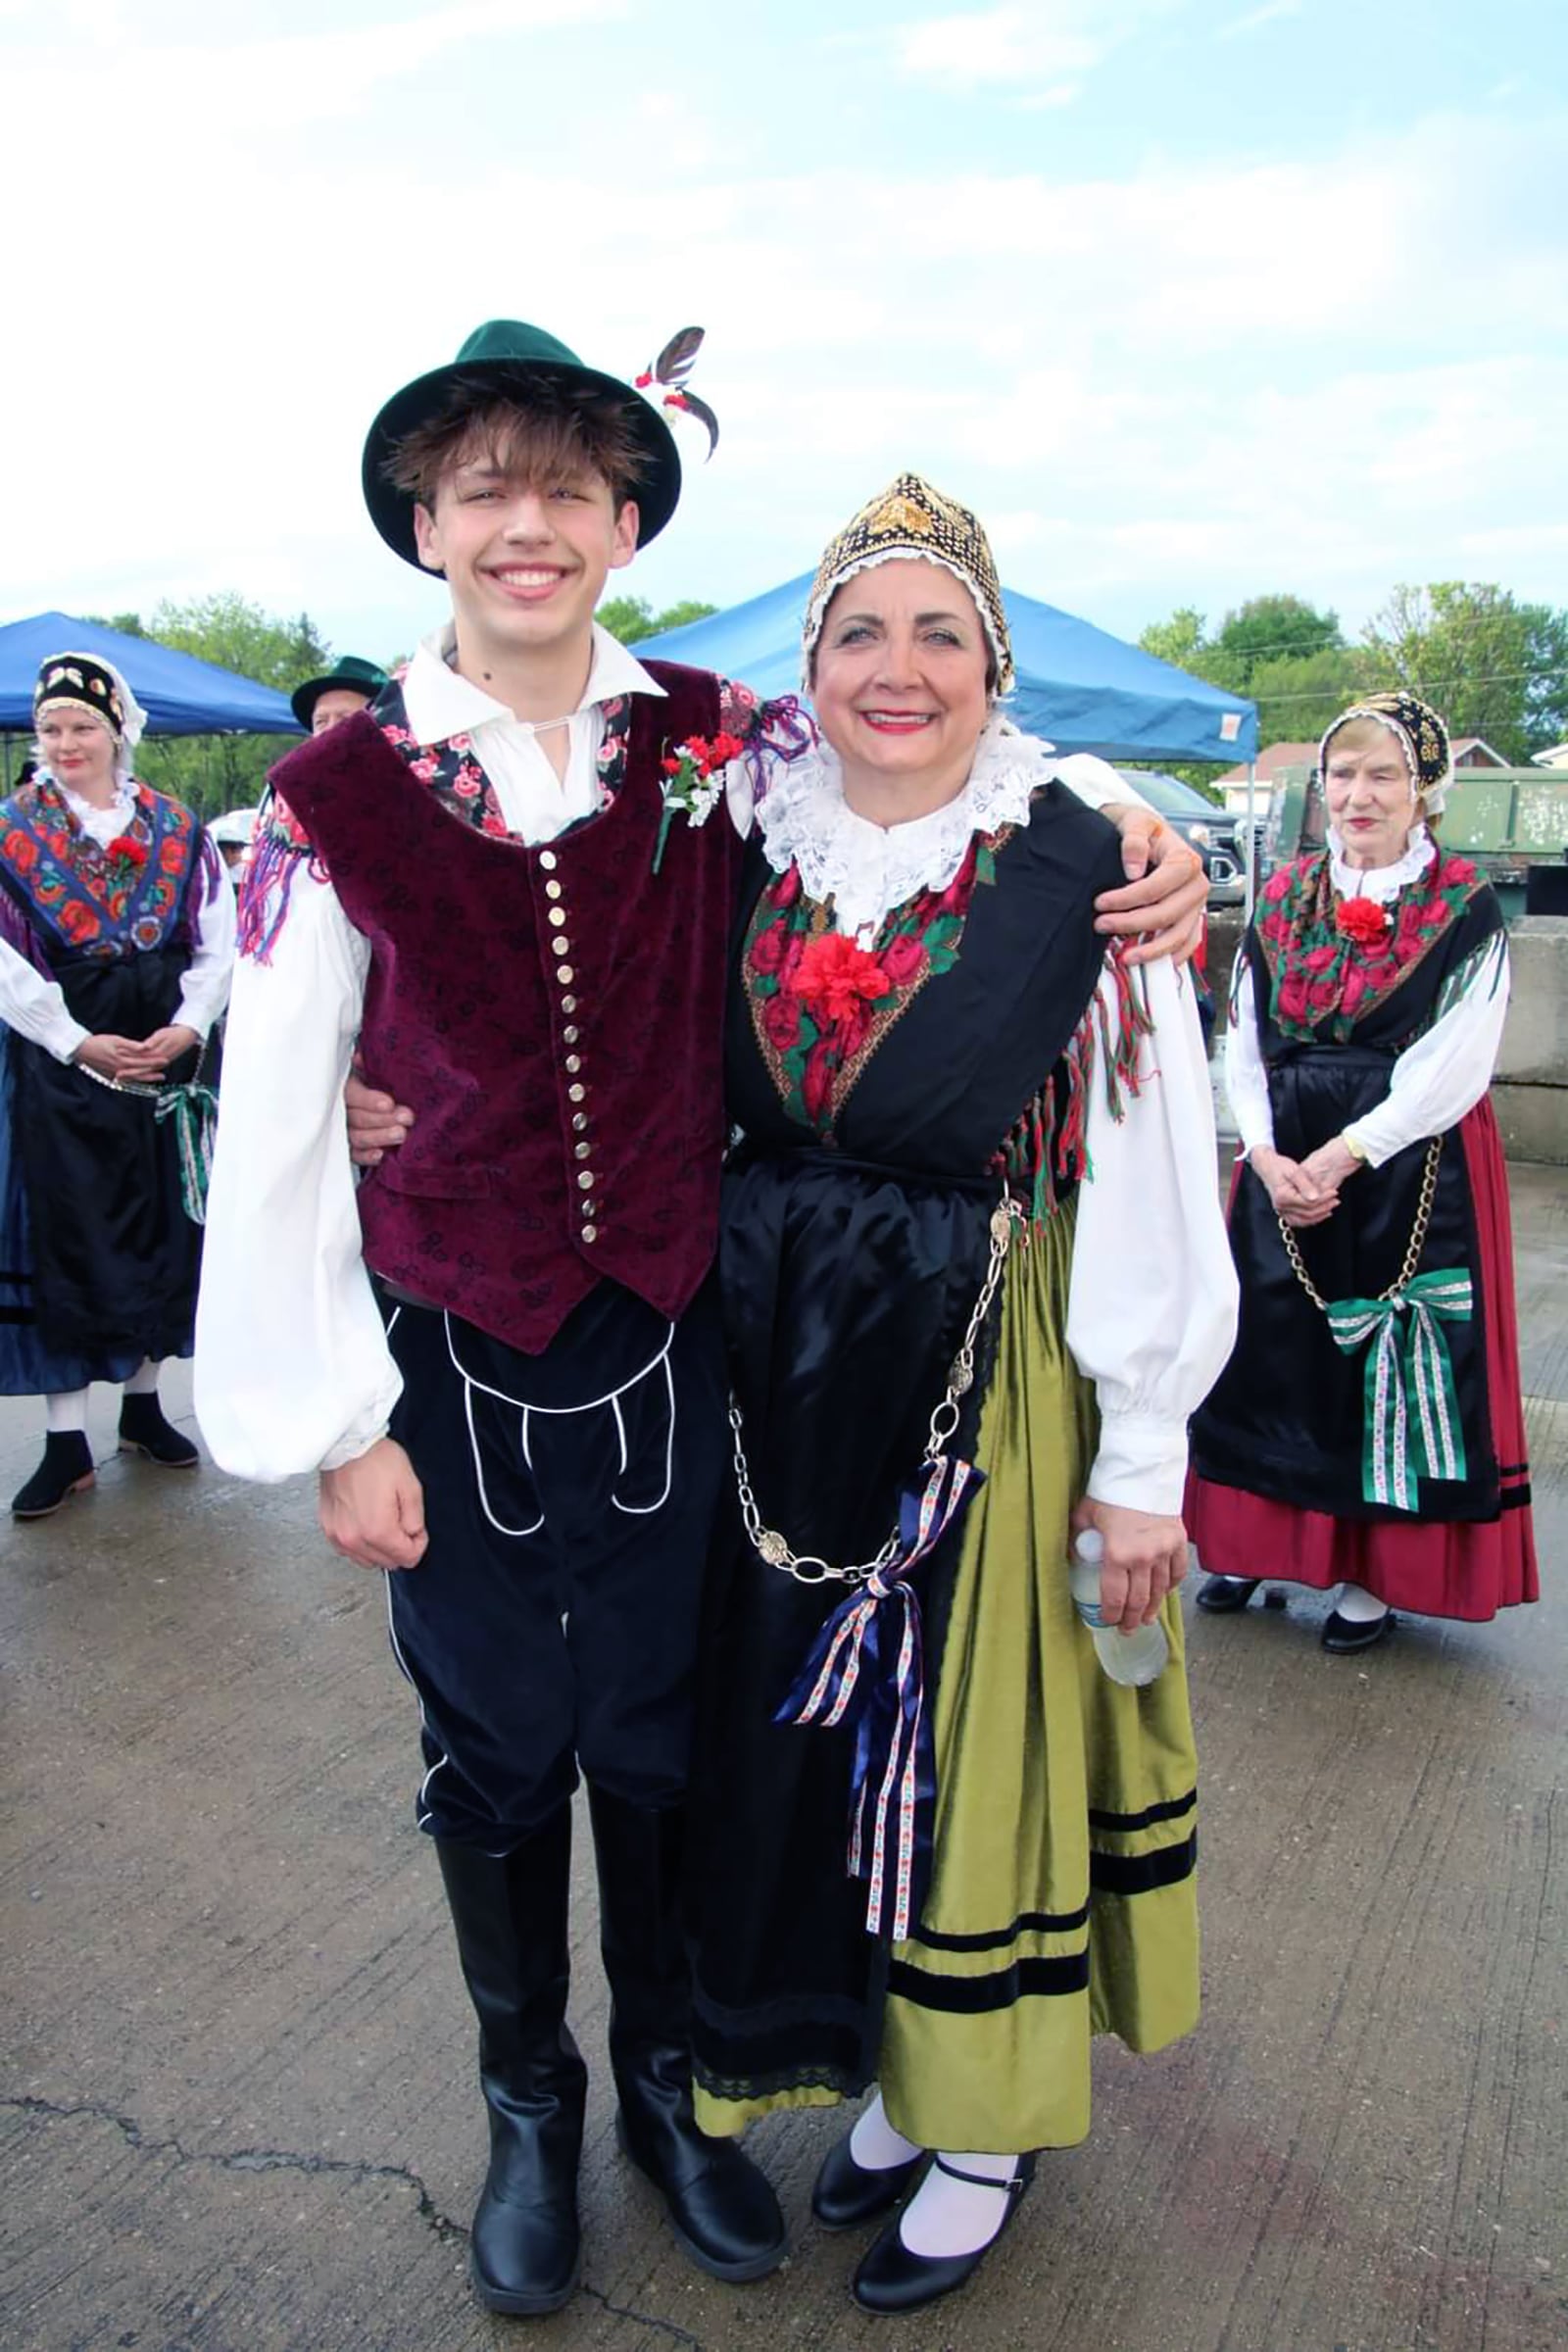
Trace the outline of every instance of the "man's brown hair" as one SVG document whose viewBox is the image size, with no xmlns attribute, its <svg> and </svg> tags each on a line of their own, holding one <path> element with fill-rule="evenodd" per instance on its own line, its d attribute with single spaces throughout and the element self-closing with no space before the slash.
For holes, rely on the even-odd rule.
<svg viewBox="0 0 1568 2352">
<path fill-rule="evenodd" d="M 394 443 L 382 468 L 393 485 L 432 513 L 441 480 L 458 466 L 477 461 L 490 463 L 505 475 L 539 490 L 591 473 L 610 484 L 617 513 L 634 496 L 649 463 L 623 402 L 609 394 L 587 393 L 542 375 L 530 381 L 525 399 L 510 399 L 483 380 L 457 378 L 436 416 Z"/>
</svg>

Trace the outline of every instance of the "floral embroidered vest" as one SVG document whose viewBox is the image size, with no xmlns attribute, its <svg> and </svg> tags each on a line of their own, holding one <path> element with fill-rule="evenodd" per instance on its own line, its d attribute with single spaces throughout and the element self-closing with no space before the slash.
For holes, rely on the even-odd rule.
<svg viewBox="0 0 1568 2352">
<path fill-rule="evenodd" d="M 77 960 L 121 960 L 172 944 L 188 922 L 191 888 L 205 837 L 192 813 L 180 804 L 138 783 L 133 810 L 122 833 L 105 848 L 76 821 L 62 791 L 50 779 L 38 777 L 0 803 L 0 884 L 30 925 L 51 967 Z"/>
</svg>

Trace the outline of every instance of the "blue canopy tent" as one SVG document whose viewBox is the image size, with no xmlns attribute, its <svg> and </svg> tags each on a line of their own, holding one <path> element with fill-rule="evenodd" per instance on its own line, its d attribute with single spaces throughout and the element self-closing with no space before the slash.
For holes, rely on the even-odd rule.
<svg viewBox="0 0 1568 2352">
<path fill-rule="evenodd" d="M 1089 751 L 1114 760 L 1236 762 L 1255 758 L 1258 740 L 1255 705 L 1244 698 L 1227 694 L 1064 612 L 1012 591 L 1004 592 L 1018 676 L 1017 693 L 1006 709 L 1017 724 L 1065 752 Z M 805 574 L 722 612 L 640 642 L 635 651 L 730 675 L 768 697 L 800 689 L 800 630 L 812 577 Z"/>
<path fill-rule="evenodd" d="M 49 656 L 69 649 L 94 655 L 118 667 L 148 715 L 148 734 L 170 736 L 222 733 L 300 734 L 286 695 L 167 647 L 53 611 L 0 627 L 0 734 L 31 733 L 33 689 L 40 663 Z"/>
</svg>

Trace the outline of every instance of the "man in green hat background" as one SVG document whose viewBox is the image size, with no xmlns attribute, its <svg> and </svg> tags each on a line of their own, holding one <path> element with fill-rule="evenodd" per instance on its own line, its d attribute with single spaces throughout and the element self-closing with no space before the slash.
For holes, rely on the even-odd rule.
<svg viewBox="0 0 1568 2352">
<path fill-rule="evenodd" d="M 424 1763 L 416 1816 L 434 1838 L 479 2037 L 492 2158 L 473 2225 L 472 2276 L 488 2307 L 520 2315 L 558 2309 L 576 2284 L 584 2068 L 566 2025 L 570 1800 L 580 1769 L 589 1787 L 621 2145 L 662 2193 L 678 2239 L 703 2270 L 730 2281 L 763 2276 L 788 2250 L 774 2194 L 736 2143 L 705 2138 L 693 2117 L 679 1884 L 690 1714 L 705 1541 L 728 1472 L 722 1342 L 710 1281 L 724 1128 L 720 1038 L 728 938 L 760 754 L 787 758 L 811 739 L 792 701 L 772 706 L 707 673 L 637 660 L 593 621 L 607 582 L 674 513 L 681 467 L 668 428 L 654 407 L 537 328 L 496 320 L 384 406 L 366 443 L 363 489 L 378 531 L 403 559 L 446 575 L 453 616 L 372 705 L 284 760 L 247 876 L 198 1335 L 197 1410 L 217 1460 L 258 1479 L 319 1468 L 322 1527 L 344 1556 L 385 1571 L 394 1648 L 418 1696 Z M 369 1073 L 419 1117 L 355 1194 L 341 1098 L 357 1043 Z M 681 746 L 723 738 L 726 820 L 671 822 L 664 792 Z M 1189 914 L 1189 869 L 1168 858 L 1151 895 Z"/>
<path fill-rule="evenodd" d="M 340 657 L 327 673 L 302 682 L 291 695 L 291 707 L 303 732 L 315 735 L 368 708 L 388 685 L 388 674 L 378 665 L 354 654 Z"/>
</svg>

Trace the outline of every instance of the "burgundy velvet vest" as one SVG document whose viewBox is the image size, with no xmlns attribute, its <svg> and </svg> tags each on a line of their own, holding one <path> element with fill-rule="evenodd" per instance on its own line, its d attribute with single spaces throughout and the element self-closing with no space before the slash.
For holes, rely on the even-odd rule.
<svg viewBox="0 0 1568 2352">
<path fill-rule="evenodd" d="M 708 673 L 649 663 L 668 697 L 634 696 L 624 778 L 609 808 L 540 848 L 487 835 L 450 812 L 387 743 L 372 716 L 359 713 L 287 757 L 273 778 L 324 862 L 344 911 L 372 947 L 361 1045 L 368 1077 L 417 1111 L 411 1138 L 366 1178 L 359 1195 L 366 1261 L 378 1275 L 529 1353 L 539 1353 L 600 1278 L 612 1278 L 671 1318 L 690 1302 L 712 1259 L 724 1137 L 721 1036 L 726 954 L 742 848 L 722 807 L 698 829 L 676 814 L 655 875 L 666 749 L 718 728 L 718 682 Z"/>
</svg>

